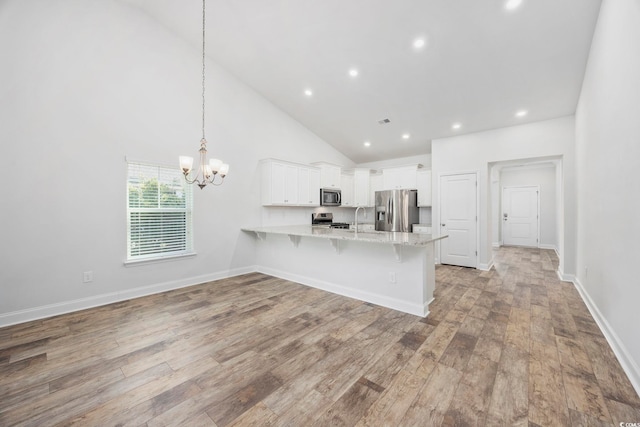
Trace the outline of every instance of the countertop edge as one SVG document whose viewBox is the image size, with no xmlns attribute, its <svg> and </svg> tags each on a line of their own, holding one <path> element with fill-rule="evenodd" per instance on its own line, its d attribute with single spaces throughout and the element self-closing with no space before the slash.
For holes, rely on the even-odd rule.
<svg viewBox="0 0 640 427">
<path fill-rule="evenodd" d="M 284 226 L 273 226 L 241 227 L 242 231 L 247 232 L 273 234 L 279 234 L 303 237 L 308 237 L 335 240 L 357 241 L 362 242 L 421 247 L 448 237 L 448 235 L 435 236 L 432 234 L 425 234 L 402 232 L 380 232 L 362 231 L 356 232 L 351 230 L 347 230 L 324 228 L 315 228 L 310 225 L 286 225 Z"/>
</svg>

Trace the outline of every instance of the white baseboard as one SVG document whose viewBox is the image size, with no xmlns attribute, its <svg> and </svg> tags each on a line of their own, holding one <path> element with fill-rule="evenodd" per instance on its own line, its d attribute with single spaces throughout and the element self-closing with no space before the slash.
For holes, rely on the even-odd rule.
<svg viewBox="0 0 640 427">
<path fill-rule="evenodd" d="M 492 244 L 493 248 L 497 248 L 501 247 L 501 242 L 493 242 Z"/>
<path fill-rule="evenodd" d="M 191 286 L 207 282 L 232 277 L 257 271 L 254 266 L 249 266 L 183 279 L 171 281 L 115 292 L 53 304 L 0 314 L 0 327 L 3 327 L 25 322 L 42 319 L 68 313 L 140 297 Z"/>
<path fill-rule="evenodd" d="M 345 287 L 341 285 L 320 280 L 309 277 L 291 273 L 280 270 L 262 266 L 258 266 L 257 271 L 261 273 L 266 274 L 312 287 L 340 295 L 368 302 L 425 318 L 429 313 L 428 306 L 434 299 L 423 304 L 416 304 L 377 294 Z"/>
<path fill-rule="evenodd" d="M 547 244 L 540 244 L 537 246 L 541 249 L 553 249 L 557 256 L 559 256 L 558 249 L 556 246 L 557 245 Z"/>
<path fill-rule="evenodd" d="M 576 278 L 575 275 L 571 274 L 566 274 L 559 269 L 555 271 L 559 279 L 562 281 L 575 283 Z"/>
<path fill-rule="evenodd" d="M 478 265 L 478 269 L 484 271 L 490 271 L 494 264 L 494 260 L 493 258 L 487 263 L 479 263 Z"/>
<path fill-rule="evenodd" d="M 578 278 L 574 278 L 573 283 L 581 296 L 591 314 L 611 347 L 619 362 L 629 379 L 637 394 L 640 395 L 640 368 L 628 351 L 626 347 L 609 324 L 580 282 Z"/>
</svg>

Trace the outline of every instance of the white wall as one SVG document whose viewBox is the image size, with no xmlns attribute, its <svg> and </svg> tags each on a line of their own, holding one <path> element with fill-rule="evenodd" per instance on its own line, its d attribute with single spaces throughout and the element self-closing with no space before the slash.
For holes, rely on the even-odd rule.
<svg viewBox="0 0 640 427">
<path fill-rule="evenodd" d="M 556 173 L 554 165 L 552 163 L 546 166 L 534 166 L 502 169 L 500 173 L 500 188 L 519 186 L 539 186 L 540 216 L 539 222 L 540 226 L 540 236 L 539 244 L 541 247 L 554 248 L 557 250 L 557 244 L 556 223 L 557 219 L 556 192 Z M 497 218 L 499 223 L 501 223 L 500 213 L 501 209 L 494 213 Z"/>
<path fill-rule="evenodd" d="M 82 0 L 32 1 L 14 0 L 0 3 L 0 50 L 3 64 L 0 68 L 0 150 L 3 161 L 0 178 L 4 182 L 2 220 L 2 246 L 0 260 L 0 325 L 5 324 L 245 271 L 255 263 L 254 239 L 239 230 L 241 226 L 261 224 L 268 216 L 260 206 L 258 160 L 270 156 L 304 163 L 324 161 L 351 166 L 352 162 L 212 62 L 207 63 L 207 110 L 206 131 L 211 156 L 221 157 L 232 166 L 224 186 L 195 191 L 194 219 L 196 258 L 135 267 L 123 267 L 126 251 L 126 167 L 125 158 L 177 165 L 178 154 L 196 155 L 199 147 L 201 119 L 201 53 L 140 12 L 116 1 L 87 2 Z M 93 270 L 94 283 L 82 284 L 82 271 Z"/>
<path fill-rule="evenodd" d="M 439 220 L 438 203 L 438 179 L 442 173 L 469 172 L 479 172 L 479 265 L 485 268 L 492 264 L 492 220 L 491 181 L 490 170 L 492 163 L 528 159 L 539 159 L 561 158 L 563 174 L 563 191 L 564 227 L 559 227 L 557 232 L 560 237 L 558 244 L 561 261 L 560 270 L 563 274 L 572 274 L 575 270 L 575 204 L 574 156 L 574 118 L 570 116 L 556 119 L 489 131 L 436 140 L 432 141 L 432 159 L 434 187 L 433 223 L 437 224 Z"/>
<path fill-rule="evenodd" d="M 640 252 L 640 178 L 638 174 L 640 158 L 640 2 L 636 0 L 604 0 L 595 32 L 576 115 L 576 146 L 578 179 L 577 240 L 577 280 L 595 309 L 595 317 L 599 320 L 620 360 L 634 383 L 636 390 L 640 393 L 640 336 L 637 329 L 640 324 L 640 281 L 638 273 L 638 264 Z"/>
<path fill-rule="evenodd" d="M 432 163 L 432 157 L 430 153 L 425 153 L 425 154 L 407 157 L 398 158 L 379 161 L 370 162 L 358 164 L 357 167 L 362 168 L 368 168 L 378 170 L 385 168 L 418 164 L 422 164 L 425 170 L 430 170 Z"/>
</svg>

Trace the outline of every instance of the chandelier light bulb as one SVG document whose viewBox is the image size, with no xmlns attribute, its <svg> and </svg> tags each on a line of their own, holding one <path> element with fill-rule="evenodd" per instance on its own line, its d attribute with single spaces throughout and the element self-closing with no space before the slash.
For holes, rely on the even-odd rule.
<svg viewBox="0 0 640 427">
<path fill-rule="evenodd" d="M 210 179 L 210 177 L 214 174 L 212 171 L 211 167 L 208 165 L 207 164 L 204 168 L 204 173 L 205 179 Z"/>
<path fill-rule="evenodd" d="M 209 161 L 209 165 L 213 173 L 218 173 L 223 163 L 221 160 L 217 159 L 210 159 Z"/>
<path fill-rule="evenodd" d="M 183 173 L 187 174 L 191 171 L 193 164 L 193 158 L 188 156 L 181 156 L 179 157 L 180 167 L 183 172 Z"/>
</svg>

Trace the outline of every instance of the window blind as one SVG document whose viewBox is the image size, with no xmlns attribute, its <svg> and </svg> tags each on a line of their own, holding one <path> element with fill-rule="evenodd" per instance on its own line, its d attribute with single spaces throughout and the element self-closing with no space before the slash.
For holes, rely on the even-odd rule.
<svg viewBox="0 0 640 427">
<path fill-rule="evenodd" d="M 135 260 L 150 259 L 189 253 L 193 252 L 192 211 L 193 199 L 192 186 L 186 183 L 180 170 L 156 165 L 128 162 L 127 191 L 127 260 Z"/>
</svg>

